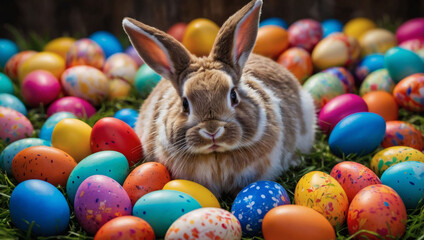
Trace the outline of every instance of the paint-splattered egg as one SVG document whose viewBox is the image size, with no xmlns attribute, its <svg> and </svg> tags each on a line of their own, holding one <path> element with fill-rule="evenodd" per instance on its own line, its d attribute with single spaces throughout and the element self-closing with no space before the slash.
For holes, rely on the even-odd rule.
<svg viewBox="0 0 424 240">
<path fill-rule="evenodd" d="M 417 54 L 424 60 L 424 38 L 418 38 L 414 39 L 411 39 L 403 42 L 398 46 L 409 50 L 410 50 L 416 53 Z"/>
<path fill-rule="evenodd" d="M 399 47 L 395 47 L 388 50 L 385 55 L 385 67 L 388 71 L 392 79 L 395 83 L 399 83 L 403 79 L 413 74 L 418 73 L 424 73 L 424 62 L 417 54 L 412 51 Z"/>
<path fill-rule="evenodd" d="M 11 94 L 7 93 L 0 93 L 0 107 L 4 107 L 13 109 L 17 111 L 26 116 L 27 114 L 27 110 L 25 106 L 21 100 L 15 96 Z"/>
<path fill-rule="evenodd" d="M 352 201 L 349 208 L 347 223 L 349 232 L 351 235 L 361 230 L 368 230 L 376 233 L 383 237 L 383 239 L 395 239 L 399 238 L 404 234 L 406 227 L 407 213 L 403 202 L 399 195 L 391 188 L 381 184 L 367 186 L 359 192 Z M 359 239 L 382 239 L 376 236 L 363 232 L 356 236 Z"/>
<path fill-rule="evenodd" d="M 385 91 L 372 91 L 363 95 L 362 97 L 366 103 L 368 107 L 368 111 L 371 112 L 378 114 L 383 117 L 386 122 L 389 121 L 397 120 L 398 118 L 398 105 L 393 95 Z"/>
<path fill-rule="evenodd" d="M 124 80 L 131 84 L 134 84 L 134 80 L 138 67 L 137 63 L 129 56 L 127 54 L 121 53 L 116 53 L 109 57 L 106 61 L 103 67 L 103 71 L 107 77 L 111 79 L 114 78 L 119 78 Z"/>
<path fill-rule="evenodd" d="M 380 69 L 375 71 L 368 75 L 362 83 L 360 87 L 359 93 L 362 96 L 369 92 L 374 91 L 385 91 L 390 93 L 394 90 L 395 84 L 391 78 L 387 70 L 385 69 Z"/>
<path fill-rule="evenodd" d="M 393 94 L 398 104 L 404 108 L 410 111 L 419 112 L 424 112 L 424 73 L 418 73 L 409 76 L 400 81 L 393 90 Z"/>
<path fill-rule="evenodd" d="M 354 78 L 352 75 L 346 68 L 342 67 L 333 67 L 323 71 L 331 74 L 335 76 L 341 81 L 344 86 L 346 94 L 347 93 L 352 93 L 356 91 L 355 82 Z"/>
<path fill-rule="evenodd" d="M 313 67 L 311 58 L 309 52 L 301 48 L 293 47 L 283 52 L 278 58 L 277 62 L 288 69 L 298 79 L 301 84 L 311 75 L 313 71 Z"/>
<path fill-rule="evenodd" d="M 322 27 L 320 23 L 312 19 L 303 19 L 295 22 L 288 28 L 289 40 L 291 46 L 300 47 L 310 52 L 315 46 L 323 37 L 323 32 Z"/>
<path fill-rule="evenodd" d="M 146 240 L 155 240 L 155 236 L 153 230 L 149 224 L 144 220 L 138 217 L 132 216 L 122 216 L 114 218 L 106 223 L 99 229 L 94 237 L 94 240 L 137 240 L 141 239 Z"/>
<path fill-rule="evenodd" d="M 173 190 L 180 191 L 186 193 L 196 199 L 203 208 L 208 207 L 220 208 L 220 205 L 217 199 L 211 191 L 205 187 L 195 182 L 187 180 L 180 179 L 174 180 L 167 182 L 163 188 L 165 190 Z"/>
<path fill-rule="evenodd" d="M 23 51 L 16 54 L 9 59 L 5 66 L 4 71 L 6 75 L 10 77 L 13 81 L 18 82 L 18 70 L 21 64 L 38 52 L 29 50 L 27 51 Z"/>
<path fill-rule="evenodd" d="M 361 36 L 359 40 L 361 48 L 361 55 L 364 56 L 374 53 L 384 53 L 389 49 L 396 46 L 397 45 L 397 41 L 395 35 L 391 32 L 385 29 L 379 28 L 375 28 L 377 29 L 373 29 L 366 32 Z"/>
<path fill-rule="evenodd" d="M 365 78 L 371 73 L 379 69 L 385 68 L 384 67 L 384 55 L 382 54 L 377 53 L 375 54 L 371 54 L 364 57 L 358 64 L 355 68 L 355 75 L 357 78 L 359 84 L 362 83 Z"/>
<path fill-rule="evenodd" d="M 96 109 L 88 102 L 83 99 L 77 97 L 67 96 L 69 97 L 64 97 L 59 99 L 55 101 L 51 104 L 50 105 L 47 110 L 47 116 L 50 116 L 55 113 L 60 112 L 70 112 L 76 115 L 77 117 L 82 118 L 88 118 L 95 114 L 96 113 Z"/>
<path fill-rule="evenodd" d="M 105 60 L 105 55 L 103 50 L 97 43 L 90 39 L 85 38 L 77 41 L 72 44 L 68 51 L 66 55 L 66 67 L 69 68 L 74 66 L 83 65 L 88 65 L 100 69 L 102 68 Z"/>
<path fill-rule="evenodd" d="M 388 121 L 386 124 L 386 133 L 382 143 L 382 147 L 386 148 L 394 146 L 405 146 L 414 148 L 420 151 L 423 150 L 424 146 L 423 140 L 422 133 L 411 124 L 403 121 Z"/>
<path fill-rule="evenodd" d="M 253 50 L 254 53 L 274 59 L 278 57 L 284 50 L 288 48 L 289 44 L 289 36 L 287 32 L 284 28 L 278 26 L 272 25 L 262 27 L 258 29 L 258 35 L 255 46 Z"/>
<path fill-rule="evenodd" d="M 393 146 L 395 147 L 390 147 L 382 150 L 375 154 L 371 160 L 370 167 L 377 175 L 381 176 L 382 173 L 391 166 L 397 164 L 401 162 L 410 161 L 415 161 L 424 162 L 424 154 L 416 149 L 410 147 L 400 146 Z"/>
<path fill-rule="evenodd" d="M 10 108 L 2 107 L 0 105 L 0 138 L 8 144 L 21 139 L 29 137 L 32 135 L 34 129 L 30 121 L 21 113 Z"/>
<path fill-rule="evenodd" d="M 73 113 L 67 112 L 59 112 L 50 116 L 44 123 L 40 131 L 40 135 L 39 133 L 40 138 L 48 141 L 52 141 L 51 140 L 52 133 L 56 125 L 62 120 L 67 118 L 71 118 L 75 119 L 77 118 Z"/>
</svg>

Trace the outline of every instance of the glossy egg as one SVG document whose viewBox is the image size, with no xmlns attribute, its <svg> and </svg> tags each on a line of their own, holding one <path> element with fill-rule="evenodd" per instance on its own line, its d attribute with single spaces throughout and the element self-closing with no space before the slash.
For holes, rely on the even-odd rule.
<svg viewBox="0 0 424 240">
<path fill-rule="evenodd" d="M 382 143 L 382 148 L 386 148 L 394 146 L 405 146 L 414 148 L 420 151 L 424 149 L 424 145 L 423 140 L 422 133 L 411 124 L 403 121 L 387 121 L 386 124 L 386 131 L 385 136 Z"/>
<path fill-rule="evenodd" d="M 285 29 L 289 28 L 285 20 L 282 19 L 277 17 L 272 17 L 262 20 L 259 24 L 259 28 L 265 26 L 269 25 L 273 25 L 281 27 Z"/>
<path fill-rule="evenodd" d="M 123 121 L 129 125 L 130 127 L 134 128 L 138 117 L 139 112 L 135 110 L 130 108 L 125 108 L 116 112 L 113 117 L 114 117 Z"/>
<path fill-rule="evenodd" d="M 11 79 L 6 75 L 0 72 L 0 94 L 3 93 L 14 94 L 14 88 Z"/>
<path fill-rule="evenodd" d="M 4 68 L 4 73 L 12 79 L 13 81 L 18 82 L 18 70 L 21 64 L 31 57 L 37 53 L 36 51 L 28 50 L 27 51 L 23 51 L 16 54 L 9 59 Z"/>
<path fill-rule="evenodd" d="M 253 50 L 254 53 L 271 58 L 277 58 L 284 50 L 288 48 L 289 44 L 289 36 L 286 30 L 280 27 L 273 25 L 270 25 L 259 28 L 255 46 Z"/>
<path fill-rule="evenodd" d="M 239 222 L 234 215 L 224 209 L 208 207 L 194 210 L 178 218 L 169 228 L 164 239 L 167 240 L 190 239 L 211 239 L 234 240 L 239 240 L 242 236 L 241 227 Z"/>
<path fill-rule="evenodd" d="M 167 31 L 168 34 L 172 36 L 177 40 L 180 42 L 182 42 L 184 35 L 185 32 L 187 27 L 187 24 L 183 22 L 178 22 L 171 26 Z"/>
<path fill-rule="evenodd" d="M 328 36 L 333 33 L 338 33 L 343 31 L 343 25 L 339 20 L 335 19 L 328 19 L 321 22 L 321 23 L 323 31 L 323 36 L 324 38 Z"/>
<path fill-rule="evenodd" d="M 59 186 L 65 187 L 69 176 L 71 172 L 77 164 L 73 158 L 68 154 L 59 149 L 46 146 L 33 146 L 20 151 L 14 158 L 12 164 L 12 171 L 13 175 L 18 182 L 20 182 L 31 179 L 37 179 L 49 182 L 50 183 L 55 186 L 61 185 Z"/>
<path fill-rule="evenodd" d="M 126 191 L 129 196 L 133 206 L 137 201 L 139 199 L 146 194 L 153 191 L 160 190 L 171 180 L 170 174 L 164 165 L 154 162 L 147 162 L 137 167 L 126 177 L 123 187 Z"/>
<path fill-rule="evenodd" d="M 211 50 L 219 30 L 218 25 L 212 21 L 208 19 L 203 18 L 199 18 L 193 20 L 188 24 L 186 29 L 182 40 L 182 44 L 193 54 L 197 56 L 207 56 Z"/>
<path fill-rule="evenodd" d="M 220 208 L 220 205 L 217 199 L 211 191 L 203 186 L 195 182 L 187 180 L 179 179 L 175 180 L 173 180 L 166 183 L 163 188 L 165 190 L 174 190 L 186 193 L 194 198 L 202 207 L 202 208 L 209 207 Z"/>
<path fill-rule="evenodd" d="M 414 38 L 416 39 L 411 39 L 403 42 L 398 46 L 404 48 L 410 50 L 414 52 L 420 56 L 423 60 L 424 62 L 424 38 Z"/>
<path fill-rule="evenodd" d="M 57 78 L 50 73 L 44 70 L 35 70 L 27 75 L 24 79 L 21 85 L 21 92 L 25 102 L 29 105 L 35 107 L 41 105 L 46 106 L 53 101 L 58 98 L 61 91 L 61 86 Z"/>
<path fill-rule="evenodd" d="M 116 99 L 127 98 L 130 94 L 131 89 L 132 87 L 129 83 L 122 79 L 118 78 L 113 78 L 115 79 L 110 79 L 109 88 L 109 99 L 111 100 Z"/>
<path fill-rule="evenodd" d="M 372 29 L 366 32 L 361 36 L 359 40 L 361 48 L 361 52 L 362 56 L 365 56 L 369 54 L 376 53 L 384 53 L 391 48 L 397 46 L 397 41 L 395 35 L 391 32 L 385 29 L 379 28 L 375 28 L 377 29 Z"/>
<path fill-rule="evenodd" d="M 123 48 L 120 42 L 114 35 L 109 32 L 105 31 L 97 31 L 89 36 L 89 40 L 90 39 L 97 43 L 102 49 L 104 53 L 106 58 L 107 58 L 117 53 L 123 52 Z"/>
<path fill-rule="evenodd" d="M 5 93 L 0 93 L 0 107 L 4 107 L 12 109 L 17 111 L 26 116 L 27 114 L 27 110 L 25 106 L 20 99 L 15 96 L 11 94 Z"/>
<path fill-rule="evenodd" d="M 0 107 L 0 138 L 7 144 L 11 143 L 20 139 L 26 138 L 32 136 L 34 130 L 32 125 L 30 121 L 23 115 L 19 112 L 10 108 Z"/>
<path fill-rule="evenodd" d="M 111 220 L 106 223 L 99 229 L 94 237 L 94 240 L 136 240 L 140 239 L 147 240 L 155 240 L 155 236 L 152 228 L 147 222 L 140 218 L 133 216 L 120 216 Z"/>
<path fill-rule="evenodd" d="M 75 119 L 77 118 L 73 113 L 67 112 L 57 112 L 49 117 L 44 123 L 40 131 L 39 137 L 42 139 L 49 141 L 51 141 L 51 137 L 54 129 L 57 124 L 58 123 L 62 120 L 67 118 L 71 118 Z"/>
<path fill-rule="evenodd" d="M 290 45 L 293 46 L 302 48 L 310 52 L 315 46 L 323 37 L 323 32 L 322 27 L 320 23 L 312 19 L 301 19 L 291 24 L 288 30 L 289 38 Z"/>
<path fill-rule="evenodd" d="M 424 38 L 424 18 L 415 18 L 404 22 L 401 26 L 400 25 L 396 31 L 396 36 L 399 43 L 401 43 L 410 39 L 419 38 Z"/>
<path fill-rule="evenodd" d="M 393 95 L 395 98 L 397 103 L 402 107 L 410 111 L 419 112 L 424 112 L 424 73 L 418 73 L 409 76 L 405 78 L 396 85 L 393 91 Z"/>
<path fill-rule="evenodd" d="M 369 92 L 374 91 L 385 91 L 391 94 L 395 86 L 395 84 L 391 77 L 386 69 L 380 69 L 375 71 L 368 75 L 362 83 L 359 90 L 360 95 L 362 96 Z"/>
<path fill-rule="evenodd" d="M 346 156 L 350 154 L 354 154 L 358 156 L 362 156 L 370 153 L 376 149 L 381 143 L 385 134 L 386 124 L 383 118 L 377 114 L 368 112 L 358 112 L 350 115 L 341 120 L 334 128 L 330 135 L 328 142 L 332 153 L 340 157 Z"/>
<path fill-rule="evenodd" d="M 0 68 L 4 68 L 7 62 L 13 55 L 17 54 L 19 50 L 17 44 L 12 41 L 8 39 L 0 38 Z"/>
<path fill-rule="evenodd" d="M 64 111 L 73 113 L 75 115 L 80 118 L 88 118 L 92 116 L 92 115 L 96 113 L 96 109 L 88 102 L 83 99 L 77 97 L 67 96 L 69 97 L 64 97 L 59 99 L 55 101 L 51 104 L 50 105 L 47 110 L 47 116 L 50 116 L 58 112 L 64 112 Z"/>
<path fill-rule="evenodd" d="M 328 174 L 318 171 L 313 171 L 304 175 L 297 184 L 294 195 L 295 204 L 312 208 L 323 215 L 331 224 L 333 226 L 337 225 L 341 226 L 345 221 L 349 204 L 348 197 L 340 184 L 332 177 Z"/>
<path fill-rule="evenodd" d="M 397 104 L 393 95 L 385 91 L 372 91 L 363 95 L 362 97 L 366 103 L 368 107 L 369 112 L 372 112 L 377 114 L 383 117 L 386 122 L 388 121 L 397 120 L 398 118 L 398 104 Z"/>
<path fill-rule="evenodd" d="M 293 47 L 288 49 L 281 54 L 278 58 L 277 62 L 288 69 L 299 81 L 302 84 L 306 78 L 307 78 L 311 75 L 313 71 L 313 67 L 311 57 L 309 53 L 305 50 L 297 47 Z"/>
<path fill-rule="evenodd" d="M 148 222 L 153 229 L 156 237 L 161 239 L 165 236 L 168 229 L 176 219 L 193 210 L 201 208 L 201 205 L 192 197 L 182 192 L 171 190 L 157 190 L 149 193 L 140 198 L 133 207 L 133 215 L 141 218 Z"/>
<path fill-rule="evenodd" d="M 370 163 L 370 167 L 377 175 L 381 176 L 383 172 L 391 166 L 397 164 L 401 162 L 410 161 L 415 161 L 424 162 L 424 155 L 422 152 L 410 147 L 400 146 L 395 146 L 393 147 L 385 148 L 374 155 Z"/>
<path fill-rule="evenodd" d="M 271 181 L 259 181 L 248 185 L 237 195 L 232 205 L 231 210 L 232 214 L 239 220 L 242 230 L 244 236 L 259 236 L 261 233 L 262 222 L 265 214 L 273 208 L 282 205 L 289 204 L 290 200 L 286 190 L 278 183 Z"/>
<path fill-rule="evenodd" d="M 344 161 L 334 166 L 330 174 L 333 178 L 337 180 L 343 188 L 348 198 L 349 202 L 351 202 L 357 193 L 362 189 L 367 186 L 375 184 L 381 184 L 381 182 L 377 175 L 370 169 L 363 165 L 359 163 L 350 161 Z"/>
<path fill-rule="evenodd" d="M 371 20 L 367 18 L 358 17 L 350 20 L 346 23 L 343 30 L 346 34 L 355 38 L 359 40 L 361 36 L 369 30 L 377 28 L 377 25 Z"/>
<path fill-rule="evenodd" d="M 327 240 L 335 240 L 336 238 L 334 229 L 328 220 L 320 213 L 308 207 L 296 205 L 282 205 L 284 206 L 279 206 L 272 209 L 265 215 L 262 225 L 263 237 L 268 240 L 280 240 L 284 235 L 284 239 L 304 239 Z"/>
<path fill-rule="evenodd" d="M 392 188 L 381 184 L 367 186 L 359 192 L 352 201 L 349 208 L 347 223 L 349 232 L 351 235 L 361 230 L 366 230 L 374 232 L 386 239 L 393 239 L 389 236 L 391 235 L 395 238 L 400 238 L 405 231 L 407 216 L 406 210 L 401 198 Z M 359 239 L 381 239 L 379 237 L 363 232 L 356 236 Z"/>
<path fill-rule="evenodd" d="M 55 53 L 49 52 L 41 52 L 33 55 L 20 64 L 18 71 L 19 82 L 22 83 L 26 75 L 35 70 L 45 70 L 49 72 L 57 78 L 59 78 L 65 69 L 65 63 L 62 57 Z"/>
<path fill-rule="evenodd" d="M 103 67 L 103 71 L 107 77 L 111 79 L 115 78 L 119 78 L 124 80 L 132 85 L 134 84 L 134 80 L 138 67 L 137 63 L 128 55 L 123 53 L 116 53 L 109 57 L 106 61 Z"/>
<path fill-rule="evenodd" d="M 362 83 L 365 78 L 371 73 L 379 69 L 385 68 L 384 67 L 384 55 L 379 53 L 374 53 L 376 54 L 370 54 L 364 57 L 358 64 L 355 69 L 355 75 L 357 78 L 359 84 Z"/>
<path fill-rule="evenodd" d="M 352 93 L 356 91 L 355 82 L 355 80 L 351 73 L 345 68 L 343 67 L 334 67 L 324 70 L 323 72 L 329 73 L 335 76 L 340 80 L 344 87 L 346 93 Z"/>
<path fill-rule="evenodd" d="M 77 41 L 72 44 L 67 53 L 66 58 L 66 67 L 69 68 L 74 66 L 83 65 L 88 65 L 98 69 L 102 69 L 105 59 L 104 51 L 102 49 L 97 43 L 90 39 L 85 38 Z"/>
<path fill-rule="evenodd" d="M 67 53 L 69 49 L 76 40 L 76 39 L 69 37 L 60 37 L 50 41 L 44 46 L 43 51 L 56 53 L 64 59 L 66 59 L 66 53 Z"/>
<path fill-rule="evenodd" d="M 139 57 L 138 53 L 132 45 L 130 45 L 125 51 L 125 53 L 129 56 L 136 62 L 138 67 L 140 67 L 144 62 L 140 56 Z"/>
<path fill-rule="evenodd" d="M 136 91 L 139 93 L 142 98 L 146 98 L 161 79 L 161 76 L 154 71 L 146 64 L 143 64 L 138 70 L 135 77 L 134 83 Z"/>
<path fill-rule="evenodd" d="M 403 79 L 413 74 L 418 73 L 424 73 L 424 61 L 415 53 L 409 50 L 402 48 L 398 47 L 394 47 L 387 51 L 385 55 L 385 67 L 388 71 L 391 77 L 395 83 L 399 83 Z"/>
<path fill-rule="evenodd" d="M 75 213 L 77 219 L 83 229 L 89 233 L 94 234 L 107 222 L 117 217 L 122 216 L 131 215 L 132 210 L 132 206 L 129 198 L 122 186 L 112 178 L 102 175 L 93 175 L 84 180 L 80 185 L 76 194 L 74 205 Z"/>
</svg>

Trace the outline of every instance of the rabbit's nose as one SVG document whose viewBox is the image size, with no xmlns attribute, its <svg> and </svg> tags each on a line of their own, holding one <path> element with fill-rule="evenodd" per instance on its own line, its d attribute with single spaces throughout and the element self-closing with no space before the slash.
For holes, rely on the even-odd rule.
<svg viewBox="0 0 424 240">
<path fill-rule="evenodd" d="M 203 128 L 199 130 L 199 134 L 203 137 L 207 139 L 216 139 L 220 137 L 224 132 L 224 128 L 222 126 L 217 128 L 219 129 L 214 130 L 216 131 L 211 131 L 204 128 Z"/>
</svg>

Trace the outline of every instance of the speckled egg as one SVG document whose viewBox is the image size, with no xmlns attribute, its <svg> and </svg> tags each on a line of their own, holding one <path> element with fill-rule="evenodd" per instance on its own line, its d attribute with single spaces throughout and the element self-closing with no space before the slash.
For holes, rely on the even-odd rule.
<svg viewBox="0 0 424 240">
<path fill-rule="evenodd" d="M 89 177 L 82 182 L 77 191 L 74 204 L 75 214 L 82 228 L 89 233 L 94 234 L 107 222 L 114 218 L 121 216 L 131 215 L 132 210 L 132 206 L 129 198 L 122 186 L 112 178 L 102 175 L 94 175 Z"/>
<path fill-rule="evenodd" d="M 359 192 L 352 201 L 349 208 L 347 222 L 349 233 L 352 235 L 358 231 L 362 230 L 366 230 L 374 232 L 386 239 L 394 239 L 389 236 L 392 235 L 395 239 L 399 238 L 404 234 L 406 226 L 407 216 L 406 210 L 401 198 L 392 188 L 381 184 L 367 186 Z M 357 239 L 382 239 L 376 236 L 363 232 L 357 235 Z"/>
<path fill-rule="evenodd" d="M 241 225 L 243 234 L 245 236 L 259 236 L 261 233 L 262 222 L 265 214 L 273 208 L 281 205 L 290 204 L 290 199 L 285 189 L 278 183 L 271 181 L 258 181 L 247 186 L 240 192 L 239 192 L 234 201 L 231 208 L 231 212 L 239 221 Z"/>
<path fill-rule="evenodd" d="M 287 32 L 284 28 L 278 26 L 272 25 L 268 25 L 258 29 L 258 34 L 255 46 L 253 50 L 254 53 L 274 59 L 278 57 L 284 50 L 288 48 L 289 44 L 289 36 Z"/>
<path fill-rule="evenodd" d="M 21 100 L 15 96 L 11 94 L 5 93 L 0 93 L 0 107 L 3 107 L 10 108 L 17 111 L 26 116 L 27 114 L 27 110 L 25 106 Z"/>
<path fill-rule="evenodd" d="M 394 146 L 405 146 L 414 148 L 420 151 L 423 150 L 424 146 L 422 135 L 422 133 L 411 124 L 403 121 L 387 121 L 386 124 L 386 132 L 382 144 L 383 147 L 386 148 Z"/>
<path fill-rule="evenodd" d="M 130 198 L 133 205 L 137 202 L 137 200 L 146 194 L 153 191 L 160 190 L 171 180 L 170 174 L 164 165 L 156 162 L 146 162 L 135 168 L 126 178 L 123 186 Z"/>
<path fill-rule="evenodd" d="M 278 58 L 277 62 L 281 65 L 285 67 L 298 79 L 301 84 L 311 75 L 313 71 L 313 67 L 311 57 L 309 53 L 305 50 L 297 47 L 293 47 L 288 49 L 281 54 Z"/>
<path fill-rule="evenodd" d="M 359 41 L 361 48 L 361 55 L 364 56 L 374 53 L 384 53 L 389 49 L 396 46 L 397 44 L 397 40 L 394 34 L 391 32 L 385 29 L 379 28 L 375 28 L 377 29 L 372 29 L 366 32 L 360 37 Z"/>
<path fill-rule="evenodd" d="M 21 64 L 31 57 L 37 53 L 36 51 L 29 50 L 27 51 L 23 51 L 16 54 L 9 59 L 5 66 L 4 70 L 5 74 L 11 78 L 11 79 L 17 83 L 18 83 L 18 70 Z"/>
<path fill-rule="evenodd" d="M 138 217 L 132 216 L 120 216 L 111 220 L 106 223 L 99 229 L 94 237 L 94 240 L 137 240 L 141 239 L 146 240 L 155 240 L 154 232 L 150 225 L 144 220 Z"/>
<path fill-rule="evenodd" d="M 57 112 L 49 117 L 44 123 L 40 131 L 39 137 L 42 139 L 49 141 L 51 141 L 51 137 L 54 129 L 57 124 L 58 123 L 62 120 L 67 118 L 71 118 L 75 119 L 77 118 L 73 113 L 67 112 Z"/>
<path fill-rule="evenodd" d="M 11 143 L 20 139 L 30 137 L 33 133 L 33 127 L 30 121 L 23 115 L 19 112 L 10 108 L 0 107 L 0 138 L 7 143 L 5 144 Z"/>
<path fill-rule="evenodd" d="M 220 208 L 220 205 L 217 199 L 211 191 L 205 187 L 195 182 L 187 180 L 180 179 L 176 179 L 168 182 L 164 185 L 163 189 L 166 190 L 173 190 L 180 191 L 186 193 L 191 196 L 198 201 L 198 203 L 203 207 L 201 208 L 209 207 Z"/>
<path fill-rule="evenodd" d="M 322 71 L 328 73 L 329 73 L 337 77 L 342 83 L 345 89 L 345 92 L 348 93 L 352 93 L 356 91 L 355 82 L 354 78 L 350 72 L 345 68 L 343 67 L 333 67 Z"/>
<path fill-rule="evenodd" d="M 343 188 L 350 202 L 351 202 L 357 193 L 362 189 L 367 186 L 375 184 L 381 184 L 381 182 L 377 175 L 370 169 L 363 165 L 359 163 L 350 161 L 344 161 L 334 166 L 330 174 L 334 178 L 338 181 Z"/>
<path fill-rule="evenodd" d="M 364 57 L 357 65 L 354 72 L 359 84 L 361 84 L 366 77 L 371 73 L 379 69 L 385 68 L 384 67 L 384 55 L 382 54 L 377 53 L 375 54 L 370 54 Z"/>
<path fill-rule="evenodd" d="M 76 97 L 69 96 L 67 97 L 63 97 L 55 101 L 51 104 L 50 105 L 47 110 L 47 116 L 50 116 L 58 112 L 70 112 L 76 115 L 77 117 L 82 118 L 88 118 L 95 114 L 96 110 L 90 103 L 83 99 Z"/>
<path fill-rule="evenodd" d="M 14 158 L 12 164 L 12 171 L 13 175 L 18 182 L 20 182 L 31 179 L 37 179 L 49 182 L 50 183 L 55 186 L 61 185 L 59 186 L 65 187 L 69 176 L 71 172 L 77 164 L 73 158 L 68 154 L 59 149 L 46 146 L 33 146 L 20 151 Z"/>
<path fill-rule="evenodd" d="M 397 164 L 401 162 L 410 161 L 415 161 L 424 162 L 424 154 L 416 149 L 410 147 L 400 146 L 393 146 L 395 147 L 390 147 L 382 150 L 373 156 L 370 163 L 370 167 L 377 175 L 381 176 L 383 172 L 391 166 Z"/>
<path fill-rule="evenodd" d="M 318 171 L 313 171 L 304 175 L 297 184 L 294 195 L 296 205 L 300 205 L 312 208 L 320 213 L 329 220 L 332 226 L 341 225 L 343 224 L 346 218 L 349 204 L 348 197 L 340 184 L 331 175 Z"/>
<path fill-rule="evenodd" d="M 295 22 L 291 24 L 288 30 L 289 37 L 289 41 L 291 46 L 300 47 L 308 51 L 312 51 L 316 44 L 321 40 L 323 36 L 323 32 L 322 27 L 320 23 L 312 19 L 303 19 Z"/>
<path fill-rule="evenodd" d="M 410 111 L 419 112 L 424 112 L 424 73 L 418 73 L 409 76 L 400 81 L 395 87 L 393 91 L 393 94 L 395 98 L 397 103 L 404 108 Z"/>
<path fill-rule="evenodd" d="M 67 53 L 66 58 L 66 67 L 68 68 L 79 65 L 88 65 L 100 69 L 102 68 L 105 60 L 105 55 L 102 48 L 94 41 L 90 39 L 85 38 L 77 41 L 72 44 Z"/>
<path fill-rule="evenodd" d="M 368 75 L 362 83 L 359 92 L 361 96 L 362 96 L 369 92 L 374 91 L 385 91 L 391 93 L 392 93 L 393 89 L 394 89 L 395 85 L 394 81 L 391 78 L 387 70 L 385 69 L 380 69 L 375 71 Z"/>
<path fill-rule="evenodd" d="M 424 73 L 424 61 L 415 53 L 409 50 L 403 48 L 397 47 L 393 47 L 386 52 L 385 57 L 385 67 L 388 71 L 392 79 L 395 83 L 399 83 L 403 79 L 413 74 L 418 73 Z"/>
<path fill-rule="evenodd" d="M 207 208 L 196 209 L 178 218 L 169 228 L 164 239 L 167 240 L 175 240 L 187 238 L 192 239 L 211 239 L 234 240 L 241 239 L 242 233 L 240 224 L 236 217 L 229 212 L 225 210 L 218 208 L 207 207 Z"/>
<path fill-rule="evenodd" d="M 403 42 L 398 46 L 414 52 L 418 55 L 424 60 L 424 38 L 414 38 L 416 39 L 411 39 Z"/>
<path fill-rule="evenodd" d="M 122 53 L 116 53 L 109 57 L 106 61 L 103 67 L 103 71 L 107 77 L 111 79 L 114 78 L 119 78 L 124 80 L 133 85 L 135 76 L 138 69 L 138 65 L 137 64 L 131 57 L 126 54 Z"/>
</svg>

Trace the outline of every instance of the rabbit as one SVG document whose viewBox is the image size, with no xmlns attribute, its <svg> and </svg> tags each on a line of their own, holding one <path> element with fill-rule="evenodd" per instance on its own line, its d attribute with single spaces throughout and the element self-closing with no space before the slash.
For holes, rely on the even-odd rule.
<svg viewBox="0 0 424 240">
<path fill-rule="evenodd" d="M 141 140 L 146 161 L 156 161 L 167 167 L 173 179 L 187 179 L 203 185 L 217 196 L 225 193 L 235 194 L 250 183 L 261 180 L 274 180 L 291 166 L 295 166 L 301 161 L 298 152 L 309 153 L 313 145 L 315 137 L 316 114 L 312 96 L 303 89 L 298 80 L 286 69 L 271 59 L 252 53 L 257 36 L 262 0 L 253 0 L 228 19 L 220 29 L 209 56 L 197 57 L 191 54 L 182 44 L 166 33 L 130 18 L 123 18 L 123 27 L 133 45 L 146 64 L 163 77 L 142 104 L 135 128 L 137 134 Z"/>
</svg>

